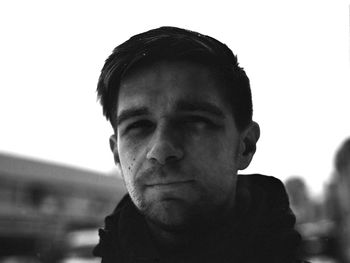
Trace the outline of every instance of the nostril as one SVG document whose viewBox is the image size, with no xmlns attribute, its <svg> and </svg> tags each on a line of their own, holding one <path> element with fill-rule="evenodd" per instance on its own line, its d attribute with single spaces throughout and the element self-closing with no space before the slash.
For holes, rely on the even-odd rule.
<svg viewBox="0 0 350 263">
<path fill-rule="evenodd" d="M 165 141 L 161 142 L 159 142 L 154 144 L 150 149 L 147 154 L 147 159 L 152 160 L 152 159 L 157 161 L 158 163 L 163 164 L 167 163 L 168 162 L 173 162 L 182 158 L 183 154 L 182 150 L 179 149 L 170 143 Z"/>
<path fill-rule="evenodd" d="M 180 159 L 179 157 L 174 155 L 175 156 L 168 156 L 166 159 L 166 161 L 167 163 L 174 162 Z"/>
</svg>

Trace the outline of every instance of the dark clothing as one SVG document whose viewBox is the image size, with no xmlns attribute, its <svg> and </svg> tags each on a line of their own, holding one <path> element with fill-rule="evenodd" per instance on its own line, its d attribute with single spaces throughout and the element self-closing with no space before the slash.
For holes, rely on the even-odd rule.
<svg viewBox="0 0 350 263">
<path fill-rule="evenodd" d="M 143 217 L 133 204 L 128 195 L 123 198 L 111 216 L 106 217 L 105 228 L 99 230 L 100 242 L 94 250 L 94 255 L 102 258 L 102 263 L 127 262 L 192 262 L 227 262 L 252 263 L 256 262 L 283 263 L 297 262 L 295 253 L 300 241 L 300 236 L 294 229 L 295 217 L 290 209 L 287 194 L 281 181 L 273 177 L 258 175 L 239 175 L 238 179 L 236 199 L 235 218 L 228 222 L 223 224 L 209 234 L 198 235 L 197 241 L 190 244 L 185 244 L 183 250 L 170 254 L 158 249 L 148 231 L 147 225 Z"/>
</svg>

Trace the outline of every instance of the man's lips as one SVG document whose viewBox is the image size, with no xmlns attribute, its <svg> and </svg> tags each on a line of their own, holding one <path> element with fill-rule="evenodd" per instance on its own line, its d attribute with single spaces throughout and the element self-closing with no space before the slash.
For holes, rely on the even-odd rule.
<svg viewBox="0 0 350 263">
<path fill-rule="evenodd" d="M 145 184 L 147 187 L 158 186 L 179 186 L 185 184 L 189 184 L 194 182 L 194 180 L 176 180 L 178 181 L 160 180 L 162 181 L 158 181 Z"/>
<path fill-rule="evenodd" d="M 193 177 L 179 168 L 174 167 L 173 166 L 171 170 L 169 166 L 152 166 L 139 173 L 139 177 L 140 183 L 146 187 L 174 187 L 193 183 L 195 181 Z"/>
</svg>

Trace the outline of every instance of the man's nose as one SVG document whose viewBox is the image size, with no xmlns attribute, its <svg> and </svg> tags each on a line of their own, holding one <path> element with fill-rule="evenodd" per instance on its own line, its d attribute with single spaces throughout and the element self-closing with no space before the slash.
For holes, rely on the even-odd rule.
<svg viewBox="0 0 350 263">
<path fill-rule="evenodd" d="M 156 161 L 163 166 L 164 164 L 182 159 L 184 153 L 183 152 L 178 136 L 172 131 L 167 128 L 160 128 L 156 132 L 151 140 L 147 154 L 147 159 Z"/>
</svg>

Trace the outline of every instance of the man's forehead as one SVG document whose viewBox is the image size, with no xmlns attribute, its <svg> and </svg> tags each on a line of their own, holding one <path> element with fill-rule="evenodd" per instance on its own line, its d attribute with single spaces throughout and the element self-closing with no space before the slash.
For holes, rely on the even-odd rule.
<svg viewBox="0 0 350 263">
<path fill-rule="evenodd" d="M 132 109 L 143 109 L 144 113 L 146 111 L 150 113 L 155 110 L 160 110 L 172 112 L 199 111 L 216 113 L 218 115 L 222 115 L 224 110 L 222 104 L 217 101 L 214 97 L 202 96 L 188 96 L 174 97 L 167 100 L 165 99 L 159 102 L 155 101 L 154 103 L 150 97 L 144 98 L 136 95 L 126 101 L 120 101 L 118 108 L 118 113 Z"/>
<path fill-rule="evenodd" d="M 189 111 L 210 109 L 214 112 L 213 108 L 219 108 L 223 112 L 226 107 L 223 97 L 220 92 L 222 84 L 208 67 L 195 63 L 184 61 L 160 61 L 149 66 L 135 69 L 124 78 L 121 82 L 118 99 L 117 116 L 123 111 L 131 109 L 143 108 L 147 108 L 149 112 L 161 110 L 165 112 Z"/>
</svg>

